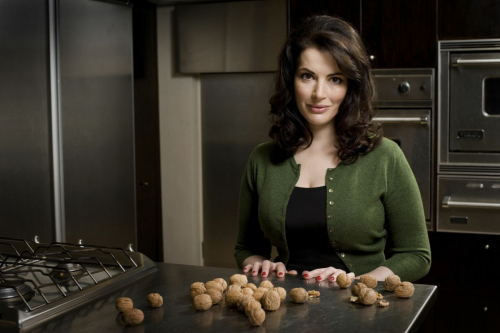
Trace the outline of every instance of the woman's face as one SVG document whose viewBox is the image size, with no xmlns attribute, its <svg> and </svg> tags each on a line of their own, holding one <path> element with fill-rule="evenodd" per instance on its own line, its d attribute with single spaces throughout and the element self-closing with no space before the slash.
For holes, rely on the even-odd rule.
<svg viewBox="0 0 500 333">
<path fill-rule="evenodd" d="M 333 121 L 346 94 L 348 86 L 347 77 L 340 70 L 334 57 L 328 51 L 321 51 L 314 47 L 311 47 L 304 50 L 300 55 L 294 81 L 295 99 L 299 111 L 308 122 L 311 128 L 327 126 L 333 125 Z"/>
</svg>

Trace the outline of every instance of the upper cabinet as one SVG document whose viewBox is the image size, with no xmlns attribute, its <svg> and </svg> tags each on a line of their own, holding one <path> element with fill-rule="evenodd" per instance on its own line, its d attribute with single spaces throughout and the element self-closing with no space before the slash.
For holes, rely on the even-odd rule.
<svg viewBox="0 0 500 333">
<path fill-rule="evenodd" d="M 324 14 L 338 16 L 352 24 L 359 32 L 360 29 L 360 18 L 361 2 L 359 1 L 340 0 L 336 1 L 312 0 L 305 1 L 303 0 L 288 0 L 289 10 L 289 29 L 295 28 L 304 18 L 313 15 L 319 15 Z"/>
</svg>

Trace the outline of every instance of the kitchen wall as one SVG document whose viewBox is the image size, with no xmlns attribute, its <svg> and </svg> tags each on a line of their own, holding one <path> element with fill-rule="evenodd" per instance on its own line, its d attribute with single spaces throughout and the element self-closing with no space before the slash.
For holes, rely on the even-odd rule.
<svg viewBox="0 0 500 333">
<path fill-rule="evenodd" d="M 176 74 L 174 68 L 173 15 L 174 7 L 158 7 L 157 12 L 159 102 L 162 194 L 164 262 L 197 265 L 203 265 L 202 252 L 202 237 L 203 233 L 202 214 L 201 138 L 200 91 L 200 79 L 198 75 L 186 75 Z"/>
</svg>

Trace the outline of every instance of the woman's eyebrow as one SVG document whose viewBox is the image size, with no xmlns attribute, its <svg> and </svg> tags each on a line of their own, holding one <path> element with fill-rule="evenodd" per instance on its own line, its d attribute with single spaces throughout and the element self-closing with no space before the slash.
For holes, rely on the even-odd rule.
<svg viewBox="0 0 500 333">
<path fill-rule="evenodd" d="M 316 75 L 316 73 L 315 73 L 311 70 L 307 68 L 300 68 L 299 71 L 304 70 L 302 71 L 306 71 L 312 74 Z M 329 76 L 344 75 L 344 76 L 346 75 L 341 72 L 335 72 L 337 73 L 333 73 L 326 75 Z"/>
</svg>

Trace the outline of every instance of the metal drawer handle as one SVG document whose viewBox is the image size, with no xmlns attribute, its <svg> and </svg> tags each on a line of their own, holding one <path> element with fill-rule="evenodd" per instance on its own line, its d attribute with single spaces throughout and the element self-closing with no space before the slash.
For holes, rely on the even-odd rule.
<svg viewBox="0 0 500 333">
<path fill-rule="evenodd" d="M 500 64 L 500 59 L 465 59 L 455 58 L 457 59 L 452 59 L 452 65 L 456 66 L 465 65 L 483 65 L 496 64 Z"/>
<path fill-rule="evenodd" d="M 442 203 L 442 207 L 445 208 L 455 207 L 462 208 L 500 208 L 500 203 L 493 203 L 475 202 L 453 201 L 451 197 L 452 196 L 445 196 Z"/>
<path fill-rule="evenodd" d="M 374 117 L 373 120 L 374 122 L 387 123 L 406 123 L 419 124 L 423 124 L 427 125 L 428 123 L 429 117 L 427 116 L 424 116 L 420 117 Z"/>
</svg>

